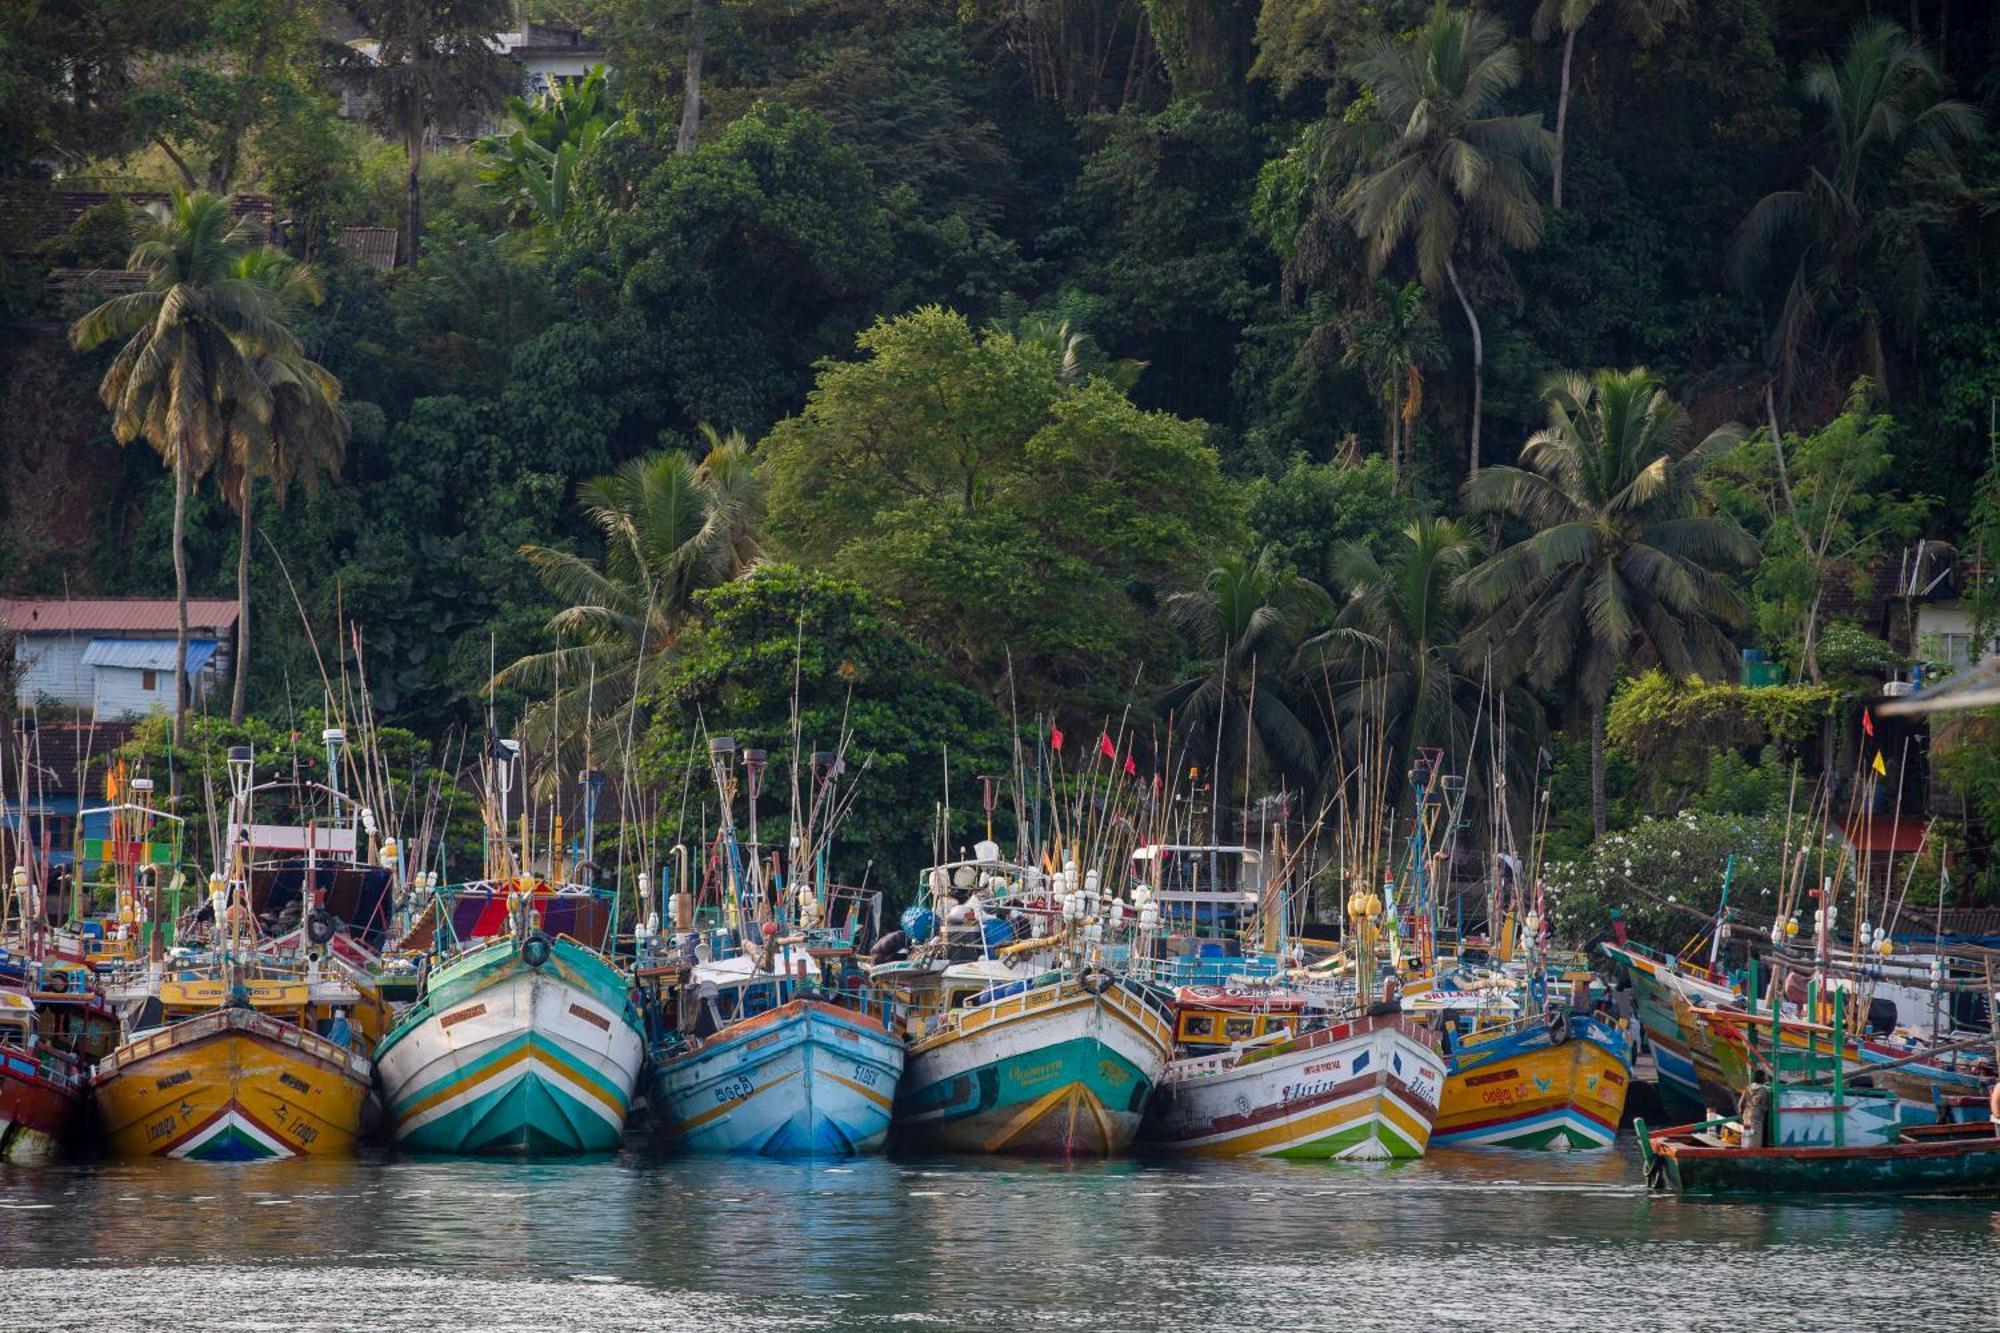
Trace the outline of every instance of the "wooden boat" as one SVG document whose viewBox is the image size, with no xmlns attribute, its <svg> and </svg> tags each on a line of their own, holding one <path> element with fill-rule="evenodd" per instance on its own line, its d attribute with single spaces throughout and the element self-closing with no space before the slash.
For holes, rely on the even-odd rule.
<svg viewBox="0 0 2000 1333">
<path fill-rule="evenodd" d="M 1701 1195 L 1784 1194 L 1837 1195 L 2000 1194 L 2000 1140 L 1991 1121 L 1901 1127 L 1891 1141 L 1837 1146 L 1748 1148 L 1729 1142 L 1701 1124 L 1654 1131 L 1645 1136 L 1648 1184 L 1658 1190 Z"/>
<path fill-rule="evenodd" d="M 78 1136 L 86 1105 L 87 1081 L 79 1064 L 57 1049 L 40 1043 L 35 1002 L 23 991 L 0 991 L 0 1161 L 21 1162 L 50 1160 Z"/>
<path fill-rule="evenodd" d="M 1593 1017 L 1560 1011 L 1478 1029 L 1454 1040 L 1431 1141 L 1434 1146 L 1552 1149 L 1605 1149 L 1613 1144 L 1631 1080 L 1628 1047 L 1619 1031 Z"/>
<path fill-rule="evenodd" d="M 709 1037 L 656 1045 L 650 1089 L 658 1133 L 666 1145 L 680 1151 L 745 1153 L 772 1156 L 846 1156 L 880 1150 L 888 1134 L 894 1095 L 905 1065 L 902 1043 L 878 1020 L 849 1005 L 803 994 L 729 1024 Z"/>
<path fill-rule="evenodd" d="M 217 1003 L 222 988 L 212 983 L 166 982 L 160 997 L 168 1015 L 187 1013 L 163 1026 L 138 1031 L 97 1065 L 92 1084 L 108 1151 L 121 1156 L 165 1156 L 210 1161 L 245 1161 L 351 1152 L 361 1133 L 371 1071 L 366 1057 L 311 1031 L 304 1020 L 309 990 L 304 982 L 255 980 L 239 983 L 228 1002 Z"/>
<path fill-rule="evenodd" d="M 997 980 L 990 975 L 965 977 L 946 969 L 947 986 L 962 978 L 979 982 L 981 989 L 945 1009 L 913 1039 L 895 1113 L 896 1130 L 913 1144 L 955 1152 L 1010 1153 L 1067 1157 L 1115 1155 L 1129 1147 L 1173 1050 L 1172 1013 L 1161 993 L 1142 982 L 1101 970 Z"/>
<path fill-rule="evenodd" d="M 132 959 L 105 974 L 104 996 L 120 1016 L 125 1039 L 96 1066 L 91 1083 L 109 1150 L 115 1154 L 239 1161 L 350 1152 L 363 1131 L 371 1071 L 366 1054 L 353 1049 L 347 1013 L 362 997 L 348 981 L 323 971 L 314 953 L 275 955 L 261 949 L 264 932 L 251 907 L 250 878 L 259 839 L 271 833 L 253 822 L 254 758 L 248 747 L 232 747 L 228 757 L 231 799 L 221 850 L 226 868 L 210 874 L 208 890 L 185 916 L 146 933 L 146 959 Z"/>
<path fill-rule="evenodd" d="M 430 927 L 466 942 L 429 970 L 423 994 L 375 1049 L 376 1068 L 395 1143 L 421 1152 L 472 1153 L 578 1154 L 612 1151 L 619 1144 L 645 1053 L 643 1026 L 625 973 L 589 941 L 605 938 L 609 911 L 594 890 L 524 878 L 440 888 Z"/>
<path fill-rule="evenodd" d="M 1599 946 L 1631 982 L 1638 1021 L 1654 1057 L 1661 1091 L 1674 1094 L 1694 1106 L 1705 1104 L 1697 1072 L 1695 1048 L 1700 1038 L 1683 1027 L 1678 1010 L 1690 1002 L 1714 1006 L 1735 1003 L 1738 996 L 1725 979 L 1682 959 L 1660 956 L 1634 943 L 1618 944 L 1606 942 Z"/>
<path fill-rule="evenodd" d="M 1214 1053 L 1188 1055 L 1171 1063 L 1162 1078 L 1145 1128 L 1148 1142 L 1164 1149 L 1215 1156 L 1251 1155 L 1304 1159 L 1386 1160 L 1422 1157 L 1429 1142 L 1446 1071 L 1433 1032 L 1391 1008 L 1385 1013 L 1372 1012 L 1291 1036 L 1282 1023 Z M 1244 1021 L 1242 1013 L 1206 1015 L 1183 1000 L 1179 1019 L 1184 1034 L 1191 1020 Z"/>
<path fill-rule="evenodd" d="M 658 1137 L 671 1150 L 783 1156 L 845 1156 L 878 1151 L 886 1139 L 906 1058 L 901 1035 L 889 1029 L 880 997 L 869 993 L 856 951 L 879 933 L 882 894 L 829 883 L 825 867 L 843 767 L 835 754 L 812 755 L 812 811 L 789 854 L 763 855 L 757 840 L 757 807 L 766 756 L 754 748 L 739 753 L 751 831 L 747 850 L 737 842 L 734 820 L 738 751 L 733 738 L 715 737 L 709 747 L 722 821 L 708 862 L 716 871 L 699 887 L 689 880 L 683 850 L 677 850 L 678 880 L 667 885 L 671 939 L 659 935 L 652 913 L 640 934 L 642 979 L 652 1031 L 650 1104 Z"/>
</svg>

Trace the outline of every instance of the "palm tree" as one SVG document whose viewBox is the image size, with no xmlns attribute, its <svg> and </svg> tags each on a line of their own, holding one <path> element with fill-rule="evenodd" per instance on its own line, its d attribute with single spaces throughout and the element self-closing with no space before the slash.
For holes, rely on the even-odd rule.
<svg viewBox="0 0 2000 1333">
<path fill-rule="evenodd" d="M 1495 467 L 1467 481 L 1463 497 L 1468 512 L 1507 514 L 1529 525 L 1533 533 L 1468 572 L 1461 586 L 1476 619 L 1467 638 L 1495 643 L 1498 675 L 1522 673 L 1538 688 L 1567 683 L 1571 700 L 1590 718 L 1593 827 L 1601 835 L 1605 821 L 1603 757 L 1606 705 L 1618 669 L 1642 654 L 1676 676 L 1728 673 L 1735 651 L 1726 631 L 1745 612 L 1721 571 L 1748 566 L 1758 557 L 1755 542 L 1730 518 L 1701 511 L 1697 476 L 1711 455 L 1740 441 L 1741 428 L 1728 424 L 1690 447 L 1686 417 L 1648 370 L 1560 375 L 1545 392 L 1549 424 L 1525 443 L 1518 467 Z"/>
<path fill-rule="evenodd" d="M 268 285 L 242 276 L 236 263 L 252 238 L 246 225 L 232 219 L 228 201 L 213 194 L 178 192 L 133 250 L 126 265 L 147 275 L 144 289 L 111 298 L 77 320 L 70 330 L 73 345 L 85 351 L 118 337 L 126 340 L 100 381 L 100 398 L 112 412 L 114 433 L 124 444 L 144 435 L 175 476 L 172 545 L 178 612 L 174 740 L 183 743 L 188 700 L 186 498 L 222 452 L 233 421 L 265 424 L 273 412 L 270 388 L 255 366 L 258 354 L 295 355 L 296 343 L 279 322 Z"/>
<path fill-rule="evenodd" d="M 1480 542 L 1463 523 L 1426 516 L 1403 527 L 1381 557 L 1366 543 L 1351 543 L 1336 556 L 1336 581 L 1345 598 L 1331 629 L 1302 645 L 1298 668 L 1300 687 L 1322 691 L 1333 727 L 1346 734 L 1339 748 L 1347 756 L 1377 755 L 1387 796 L 1402 805 L 1403 779 L 1426 748 L 1442 751 L 1476 790 L 1491 791 L 1488 769 L 1500 757 L 1511 779 L 1506 788 L 1520 804 L 1530 800 L 1541 735 L 1541 707 L 1524 689 L 1493 675 L 1486 653 L 1463 643 L 1465 613 L 1458 586 L 1477 558 Z M 1504 745 L 1494 745 L 1493 727 L 1505 724 Z M 1338 770 L 1329 776 L 1341 782 L 1356 775 Z"/>
<path fill-rule="evenodd" d="M 1211 820 L 1213 838 L 1221 840 L 1221 809 L 1240 779 L 1248 780 L 1242 765 L 1273 770 L 1304 781 L 1317 765 L 1317 750 L 1311 730 L 1293 709 L 1284 678 L 1298 644 L 1331 607 L 1324 589 L 1282 566 L 1268 548 L 1252 555 L 1228 557 L 1211 570 L 1201 586 L 1170 594 L 1166 607 L 1194 649 L 1201 668 L 1163 693 L 1160 704 L 1175 713 L 1191 735 L 1211 737 L 1213 747 Z"/>
<path fill-rule="evenodd" d="M 1425 381 L 1424 367 L 1441 359 L 1445 350 L 1437 326 L 1425 306 L 1425 294 L 1418 284 L 1397 285 L 1378 279 L 1379 303 L 1345 324 L 1342 330 L 1346 345 L 1341 364 L 1362 370 L 1384 409 L 1385 452 L 1399 481 L 1403 462 L 1411 457 L 1414 444 L 1414 424 L 1421 411 Z"/>
<path fill-rule="evenodd" d="M 1336 583 L 1346 596 L 1331 629 L 1307 642 L 1299 653 L 1302 681 L 1324 686 L 1337 722 L 1367 720 L 1393 733 L 1389 773 L 1403 773 L 1417 749 L 1435 745 L 1463 756 L 1469 744 L 1471 711 L 1460 708 L 1467 688 L 1477 689 L 1480 681 L 1459 671 L 1460 614 L 1455 586 L 1472 563 L 1478 544 L 1464 526 L 1447 519 L 1421 518 L 1402 529 L 1385 558 L 1363 543 L 1351 543 L 1335 559 Z"/>
<path fill-rule="evenodd" d="M 1337 206 L 1365 244 L 1369 269 L 1377 273 L 1407 241 L 1412 245 L 1419 279 L 1431 291 L 1448 282 L 1467 318 L 1473 357 L 1473 396 L 1468 452 L 1470 473 L 1479 472 L 1483 381 L 1483 332 L 1455 261 L 1477 234 L 1489 235 L 1503 245 L 1527 249 L 1539 241 L 1543 220 L 1532 178 L 1552 157 L 1554 140 L 1537 115 L 1495 115 L 1502 98 L 1521 78 L 1520 58 L 1499 21 L 1487 15 L 1446 8 L 1441 2 L 1409 42 L 1375 41 L 1354 69 L 1364 91 L 1351 132 L 1340 136 L 1360 158 L 1362 169 L 1340 195 Z"/>
<path fill-rule="evenodd" d="M 520 548 L 545 586 L 567 605 L 547 622 L 560 646 L 524 656 L 495 674 L 492 684 L 550 690 L 524 717 L 524 732 L 540 744 L 562 743 L 558 728 L 564 713 L 578 725 L 589 714 L 587 743 L 597 763 L 619 756 L 635 732 L 639 702 L 657 686 L 662 662 L 694 608 L 695 594 L 742 576 L 762 557 L 755 534 L 762 517 L 762 480 L 739 435 L 725 440 L 708 430 L 713 446 L 699 465 L 679 450 L 667 450 L 634 459 L 613 475 L 584 483 L 578 496 L 585 514 L 604 536 L 605 554 L 600 565 L 561 550 L 531 544 Z"/>
<path fill-rule="evenodd" d="M 223 497 L 239 514 L 237 650 L 230 720 L 240 723 L 245 713 L 250 652 L 250 556 L 256 479 L 264 478 L 280 504 L 294 481 L 312 489 L 322 476 L 338 470 L 343 460 L 350 426 L 339 406 L 341 383 L 325 368 L 296 350 L 280 348 L 257 352 L 252 363 L 268 391 L 271 411 L 264 420 L 240 414 L 231 415 L 224 449 L 217 460 Z M 238 277 L 267 288 L 280 318 L 322 298 L 323 290 L 314 270 L 271 248 L 260 248 L 241 255 L 234 266 Z"/>
<path fill-rule="evenodd" d="M 1573 59 L 1579 34 L 1607 0 L 1540 0 L 1532 21 L 1534 40 L 1545 41 L 1560 30 L 1564 38 L 1551 173 L 1551 203 L 1559 212 L 1563 205 L 1563 176 L 1567 116 L 1571 97 Z M 1685 14 L 1688 0 L 1610 0 L 1620 25 L 1643 45 L 1659 39 L 1667 21 Z"/>
<path fill-rule="evenodd" d="M 420 169 L 430 131 L 443 120 L 494 111 L 518 84 L 518 68 L 500 54 L 492 39 L 513 18 L 512 0 L 345 0 L 345 7 L 375 43 L 373 55 L 355 51 L 342 63 L 343 77 L 361 93 L 370 118 L 388 134 L 401 141 L 407 163 L 407 262 L 414 267 L 419 257 L 422 227 Z"/>
<path fill-rule="evenodd" d="M 1800 87 L 1822 121 L 1816 152 L 1799 187 L 1767 194 L 1755 204 L 1736 234 L 1730 258 L 1730 276 L 1743 287 L 1769 275 L 1783 284 L 1776 321 L 1768 336 L 1767 425 L 1782 442 L 1779 415 L 1788 406 L 1801 365 L 1816 359 L 1844 382 L 1852 376 L 1832 358 L 1812 356 L 1807 344 L 1838 313 L 1857 315 L 1861 369 L 1886 390 L 1885 319 L 1912 331 L 1931 294 L 1931 271 L 1922 228 L 1909 225 L 1905 209 L 1916 173 L 1951 174 L 1958 148 L 1981 133 L 1981 117 L 1970 104 L 1942 96 L 1943 80 L 1926 50 L 1893 23 L 1878 19 L 1858 26 L 1838 64 L 1819 57 L 1808 66 Z"/>
</svg>

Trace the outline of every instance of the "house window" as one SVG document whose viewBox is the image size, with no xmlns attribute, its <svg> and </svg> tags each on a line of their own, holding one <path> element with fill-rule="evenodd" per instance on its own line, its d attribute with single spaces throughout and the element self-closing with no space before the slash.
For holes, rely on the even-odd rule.
<svg viewBox="0 0 2000 1333">
<path fill-rule="evenodd" d="M 151 693 L 157 689 L 157 671 L 149 669 L 142 670 L 142 689 Z"/>
<path fill-rule="evenodd" d="M 1954 668 L 1964 667 L 1970 662 L 1972 641 L 1972 635 L 1964 633 L 1944 633 L 1939 636 L 1944 662 Z"/>
</svg>

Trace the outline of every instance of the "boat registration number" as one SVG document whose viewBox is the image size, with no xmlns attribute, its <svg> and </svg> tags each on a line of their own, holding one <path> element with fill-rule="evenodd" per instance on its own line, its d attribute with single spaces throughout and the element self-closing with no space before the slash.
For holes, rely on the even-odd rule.
<svg viewBox="0 0 2000 1333">
<path fill-rule="evenodd" d="M 746 1076 L 735 1076 L 718 1085 L 715 1090 L 715 1097 L 718 1104 L 727 1104 L 748 1098 L 754 1090 L 753 1084 Z"/>
</svg>

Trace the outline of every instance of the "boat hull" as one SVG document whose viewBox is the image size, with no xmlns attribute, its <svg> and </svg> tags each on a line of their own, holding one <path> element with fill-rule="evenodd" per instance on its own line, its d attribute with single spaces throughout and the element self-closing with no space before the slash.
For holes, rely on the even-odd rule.
<svg viewBox="0 0 2000 1333">
<path fill-rule="evenodd" d="M 1653 1055 L 1661 1092 L 1672 1094 L 1697 1107 L 1704 1101 L 1698 1078 L 1690 1034 L 1684 1029 L 1677 1015 L 1675 994 L 1669 984 L 1663 964 L 1637 953 L 1607 945 L 1605 950 L 1622 964 L 1633 986 L 1636 1016 Z M 1724 988 L 1714 987 L 1724 998 L 1730 993 Z"/>
<path fill-rule="evenodd" d="M 542 967 L 529 966 L 512 940 L 499 940 L 453 961 L 433 977 L 423 1002 L 377 1048 L 376 1067 L 396 1144 L 415 1151 L 466 1154 L 577 1154 L 616 1150 L 644 1056 L 644 1039 L 623 977 L 608 960 L 572 940 L 558 939 Z"/>
<path fill-rule="evenodd" d="M 74 1139 L 85 1101 L 81 1089 L 60 1084 L 44 1076 L 32 1060 L 9 1052 L 0 1064 L 0 1161 L 21 1163 L 53 1160 Z"/>
<path fill-rule="evenodd" d="M 1553 1042 L 1547 1030 L 1538 1026 L 1500 1034 L 1485 1042 L 1470 1037 L 1456 1053 L 1444 1085 L 1431 1142 L 1434 1146 L 1572 1150 L 1597 1150 L 1612 1147 L 1629 1087 L 1629 1066 L 1622 1040 L 1600 1023 L 1572 1017 L 1567 1041 Z"/>
<path fill-rule="evenodd" d="M 107 1151 L 119 1157 L 170 1157 L 204 1161 L 260 1161 L 300 1156 L 350 1154 L 361 1133 L 369 1086 L 367 1061 L 292 1024 L 242 1008 L 226 1008 L 185 1020 L 127 1041 L 102 1062 L 92 1082 Z"/>
<path fill-rule="evenodd" d="M 1282 1044 L 1229 1055 L 1195 1057 L 1172 1062 L 1163 1077 L 1145 1127 L 1145 1141 L 1164 1150 L 1211 1156 L 1265 1156 L 1299 1159 L 1396 1160 L 1422 1157 L 1430 1140 L 1446 1069 L 1429 1033 L 1404 1018 L 1384 1014 L 1315 1031 Z"/>
<path fill-rule="evenodd" d="M 689 1049 L 657 1055 L 648 1089 L 658 1134 L 664 1145 L 681 1151 L 779 1156 L 847 1156 L 880 1150 L 889 1131 L 894 1097 L 906 1059 L 900 1042 L 872 1018 L 821 1000 L 799 999 L 737 1024 Z"/>
<path fill-rule="evenodd" d="M 1653 1188 L 1697 1195 L 1810 1195 L 2000 1194 L 2000 1141 L 1989 1124 L 1935 1138 L 1922 1138 L 1922 1130 L 1909 1134 L 1906 1142 L 1856 1148 L 1808 1147 L 1750 1149 L 1704 1146 L 1689 1140 L 1685 1130 L 1660 1131 L 1651 1138 L 1646 1174 Z M 1959 1126 L 1938 1126 L 1938 1130 L 1957 1131 Z"/>
<path fill-rule="evenodd" d="M 945 1151 L 1081 1157 L 1108 1156 L 1127 1149 L 1136 1136 L 1149 1099 L 1172 1054 L 1173 1031 L 1163 1003 L 1146 995 L 1136 983 L 1117 979 L 1098 994 L 1073 980 L 1034 988 L 947 1016 L 946 1026 L 913 1044 L 895 1109 L 895 1131 L 906 1143 Z"/>
</svg>

